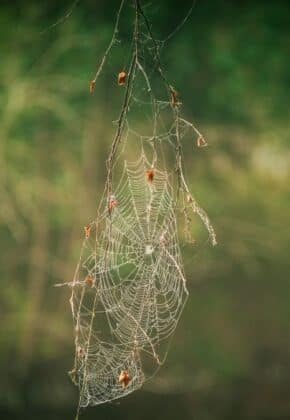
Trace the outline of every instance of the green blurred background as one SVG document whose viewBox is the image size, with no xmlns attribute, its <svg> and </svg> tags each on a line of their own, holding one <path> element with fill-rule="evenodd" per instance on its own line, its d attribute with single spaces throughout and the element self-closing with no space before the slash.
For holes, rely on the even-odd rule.
<svg viewBox="0 0 290 420">
<path fill-rule="evenodd" d="M 246 1 L 198 0 L 188 23 L 166 43 L 162 56 L 168 77 L 180 92 L 186 117 L 196 122 L 211 145 L 206 149 L 196 149 L 190 141 L 184 144 L 191 189 L 210 215 L 218 235 L 219 244 L 215 249 L 198 237 L 195 248 L 183 247 L 190 297 L 174 338 L 166 365 L 144 389 L 118 402 L 85 410 L 82 419 L 194 419 L 199 420 L 290 419 L 290 315 L 289 252 L 290 234 L 289 219 L 290 191 L 289 110 L 290 76 L 289 68 L 290 18 L 288 1 Z M 105 173 L 104 163 L 112 137 L 112 120 L 117 119 L 120 103 L 115 80 L 123 56 L 116 46 L 93 96 L 88 94 L 88 83 L 111 36 L 118 2 L 114 0 L 81 0 L 69 17 L 57 26 L 49 27 L 63 17 L 71 5 L 70 1 L 2 1 L 0 9 L 0 176 L 1 202 L 0 206 L 1 256 L 0 417 L 4 419 L 73 419 L 78 394 L 66 373 L 72 367 L 73 341 L 68 289 L 53 288 L 53 284 L 71 280 L 81 243 L 82 228 L 93 216 L 102 190 Z M 164 38 L 183 19 L 191 1 L 161 0 L 145 3 L 157 37 Z M 131 11 L 127 8 L 122 19 L 121 37 L 129 32 Z"/>
</svg>

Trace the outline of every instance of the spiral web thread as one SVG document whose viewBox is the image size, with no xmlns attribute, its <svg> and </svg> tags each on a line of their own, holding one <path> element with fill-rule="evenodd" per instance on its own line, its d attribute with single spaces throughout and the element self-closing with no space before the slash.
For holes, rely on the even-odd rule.
<svg viewBox="0 0 290 420">
<path fill-rule="evenodd" d="M 180 210 L 183 215 L 186 237 L 190 241 L 190 211 L 198 215 L 206 228 L 212 244 L 216 244 L 215 232 L 206 213 L 197 203 L 188 188 L 183 171 L 181 140 L 188 134 L 197 136 L 197 146 L 207 145 L 197 127 L 180 116 L 181 103 L 177 100 L 177 93 L 167 80 L 162 69 L 159 49 L 164 45 L 153 37 L 150 24 L 138 0 L 130 0 L 134 3 L 135 14 L 131 54 L 127 68 L 122 109 L 116 124 L 116 131 L 107 162 L 107 177 L 103 195 L 95 219 L 85 227 L 85 236 L 79 261 L 72 282 L 66 283 L 72 290 L 70 301 L 75 329 L 75 363 L 70 375 L 80 391 L 77 419 L 81 407 L 100 404 L 123 397 L 139 388 L 155 374 L 166 358 L 169 345 L 188 295 L 178 238 L 177 214 Z M 101 61 L 94 78 L 90 83 L 91 93 L 117 39 L 121 13 L 126 1 L 121 0 L 112 39 Z M 141 110 L 152 132 L 143 134 L 132 128 L 129 120 L 134 118 L 133 109 Z M 164 93 L 159 91 L 160 100 L 155 97 L 152 83 L 156 73 L 163 85 Z M 126 157 L 130 144 L 138 145 L 137 157 L 130 162 Z M 174 168 L 168 169 L 166 147 L 173 151 L 175 162 Z M 123 169 L 119 182 L 115 180 L 116 165 L 121 163 Z"/>
</svg>

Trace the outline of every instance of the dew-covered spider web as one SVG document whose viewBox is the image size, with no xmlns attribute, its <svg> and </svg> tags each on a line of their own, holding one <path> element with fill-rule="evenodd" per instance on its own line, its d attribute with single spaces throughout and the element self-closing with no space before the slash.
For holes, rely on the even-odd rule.
<svg viewBox="0 0 290 420">
<path fill-rule="evenodd" d="M 107 164 L 107 176 L 102 197 L 98 207 L 96 218 L 86 225 L 84 238 L 79 261 L 72 282 L 64 283 L 71 288 L 71 306 L 75 331 L 75 357 L 74 366 L 70 374 L 80 391 L 79 408 L 103 403 L 123 397 L 139 388 L 154 375 L 166 359 L 169 345 L 185 304 L 188 293 L 179 242 L 180 228 L 184 233 L 183 238 L 191 242 L 192 213 L 198 215 L 205 227 L 212 244 L 216 243 L 215 233 L 205 211 L 199 206 L 188 188 L 184 174 L 182 150 L 182 140 L 187 137 L 194 139 L 198 148 L 206 145 L 205 139 L 195 126 L 181 116 L 181 104 L 177 91 L 166 79 L 161 63 L 160 52 L 164 43 L 155 39 L 151 27 L 139 0 L 122 0 L 120 6 L 112 39 L 90 84 L 90 92 L 94 92 L 96 83 L 114 49 L 120 42 L 118 37 L 121 13 L 126 3 L 134 5 L 135 16 L 130 51 L 127 61 L 116 75 L 116 88 L 123 91 L 123 100 Z"/>
<path fill-rule="evenodd" d="M 188 293 L 182 265 L 177 235 L 174 198 L 167 173 L 154 168 L 154 181 L 148 181 L 147 171 L 150 166 L 143 152 L 139 160 L 133 163 L 125 162 L 122 177 L 110 200 L 114 200 L 114 206 L 108 211 L 108 203 L 103 202 L 103 211 L 96 221 L 87 226 L 89 237 L 85 240 L 80 264 L 72 284 L 73 291 L 71 301 L 76 331 L 76 364 L 74 373 L 76 382 L 82 387 L 82 405 L 102 403 L 125 395 L 142 385 L 145 379 L 142 362 L 143 354 L 149 366 L 150 357 L 158 367 L 164 359 L 162 341 L 170 337 L 175 329 Z M 124 387 L 116 382 L 122 369 L 130 374 L 129 386 Z"/>
</svg>

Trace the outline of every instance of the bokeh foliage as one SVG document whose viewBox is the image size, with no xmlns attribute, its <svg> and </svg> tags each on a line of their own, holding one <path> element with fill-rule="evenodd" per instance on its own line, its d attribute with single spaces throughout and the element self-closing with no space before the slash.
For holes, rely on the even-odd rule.
<svg viewBox="0 0 290 420">
<path fill-rule="evenodd" d="M 168 41 L 163 51 L 163 59 L 168 75 L 180 93 L 185 114 L 202 129 L 210 145 L 207 149 L 197 149 L 190 140 L 183 145 L 187 173 L 193 192 L 208 212 L 217 230 L 219 245 L 213 250 L 198 232 L 196 247 L 182 246 L 191 295 L 171 348 L 168 362 L 144 393 L 133 395 L 121 404 L 89 410 L 83 418 L 100 415 L 106 418 L 159 418 L 162 412 L 166 418 L 235 419 L 278 419 L 290 416 L 289 398 L 286 391 L 290 387 L 289 278 L 289 207 L 290 203 L 289 100 L 290 85 L 289 66 L 289 6 L 287 1 L 249 2 L 198 1 L 188 23 Z M 0 401 L 3 418 L 45 418 L 43 412 L 50 410 L 47 418 L 71 418 L 77 394 L 66 376 L 72 361 L 73 342 L 67 290 L 53 288 L 54 284 L 69 280 L 72 276 L 80 245 L 83 226 L 93 217 L 105 176 L 105 161 L 121 99 L 115 80 L 126 51 L 131 14 L 130 7 L 122 22 L 122 43 L 113 49 L 113 54 L 93 96 L 88 95 L 88 82 L 112 32 L 117 1 L 84 1 L 79 3 L 68 18 L 58 25 L 51 27 L 70 6 L 70 2 L 1 2 L 0 15 L 1 56 L 0 79 L 0 177 L 1 199 L 0 211 L 1 249 L 1 325 L 0 350 L 1 376 Z M 164 38 L 183 17 L 191 2 L 163 1 L 148 3 L 147 9 L 158 37 Z"/>
</svg>

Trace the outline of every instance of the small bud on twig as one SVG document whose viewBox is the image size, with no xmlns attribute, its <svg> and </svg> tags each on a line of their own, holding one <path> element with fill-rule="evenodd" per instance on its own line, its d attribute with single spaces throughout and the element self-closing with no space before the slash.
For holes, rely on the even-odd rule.
<svg viewBox="0 0 290 420">
<path fill-rule="evenodd" d="M 170 91 L 171 95 L 171 103 L 172 107 L 175 107 L 179 105 L 181 103 L 178 100 L 178 92 L 172 88 L 171 89 Z"/>
<path fill-rule="evenodd" d="M 199 136 L 197 140 L 197 146 L 200 147 L 206 147 L 208 145 L 204 138 L 201 136 Z"/>
<path fill-rule="evenodd" d="M 123 388 L 127 387 L 129 383 L 131 380 L 131 378 L 127 370 L 122 370 L 118 378 L 118 383 L 122 385 Z"/>
<path fill-rule="evenodd" d="M 84 228 L 85 234 L 85 238 L 88 239 L 90 235 L 91 227 L 90 225 L 86 225 Z"/>
<path fill-rule="evenodd" d="M 89 83 L 89 92 L 92 93 L 94 92 L 96 83 L 95 80 L 91 80 Z"/>
<path fill-rule="evenodd" d="M 108 204 L 108 209 L 110 215 L 115 207 L 116 207 L 117 203 L 116 199 L 115 199 L 114 195 L 112 195 L 109 197 Z"/>
<path fill-rule="evenodd" d="M 127 76 L 126 72 L 122 71 L 118 74 L 118 85 L 120 86 L 125 84 L 126 80 L 126 76 Z"/>
<path fill-rule="evenodd" d="M 151 169 L 146 170 L 146 175 L 147 181 L 151 183 L 153 182 L 155 173 L 154 168 L 149 168 Z"/>
<path fill-rule="evenodd" d="M 95 278 L 93 276 L 89 275 L 87 275 L 85 279 L 85 282 L 87 286 L 92 287 L 95 285 Z"/>
</svg>

